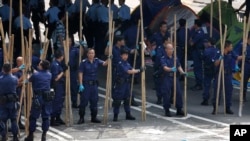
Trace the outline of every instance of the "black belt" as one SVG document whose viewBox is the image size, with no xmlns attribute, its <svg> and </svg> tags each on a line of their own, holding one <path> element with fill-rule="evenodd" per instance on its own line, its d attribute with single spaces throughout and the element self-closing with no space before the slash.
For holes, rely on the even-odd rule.
<svg viewBox="0 0 250 141">
<path fill-rule="evenodd" d="M 18 96 L 15 94 L 8 94 L 0 96 L 0 104 L 4 104 L 8 102 L 16 102 L 18 100 Z"/>
<path fill-rule="evenodd" d="M 90 81 L 85 81 L 82 83 L 89 85 L 98 85 L 98 81 L 96 80 L 88 80 Z"/>
<path fill-rule="evenodd" d="M 42 96 L 42 95 L 50 93 L 50 90 L 38 90 L 34 91 L 34 94 L 38 96 Z"/>
</svg>

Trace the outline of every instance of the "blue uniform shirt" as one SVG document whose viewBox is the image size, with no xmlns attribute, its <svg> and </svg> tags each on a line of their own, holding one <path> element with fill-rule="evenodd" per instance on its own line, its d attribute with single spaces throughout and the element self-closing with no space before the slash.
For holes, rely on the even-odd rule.
<svg viewBox="0 0 250 141">
<path fill-rule="evenodd" d="M 159 46 L 155 49 L 156 53 L 155 58 L 154 66 L 156 69 L 160 69 L 159 68 L 161 65 L 161 58 L 166 55 L 163 45 L 162 45 L 160 46 Z"/>
<path fill-rule="evenodd" d="M 180 27 L 177 31 L 177 46 L 179 47 L 183 47 L 184 48 L 185 47 L 185 43 L 186 31 L 185 27 Z M 189 28 L 188 30 L 188 37 L 189 35 Z"/>
<path fill-rule="evenodd" d="M 19 80 L 21 78 L 22 74 L 22 70 L 19 70 L 16 72 L 12 74 L 17 77 Z"/>
<path fill-rule="evenodd" d="M 37 66 L 38 66 L 41 60 L 40 59 L 40 58 L 34 55 L 32 57 L 32 67 L 36 70 L 37 70 Z"/>
<path fill-rule="evenodd" d="M 31 23 L 29 19 L 27 17 L 23 16 L 22 19 L 23 17 L 23 29 L 26 30 L 33 28 L 32 27 Z M 14 26 L 16 29 L 20 28 L 20 16 L 19 16 L 15 18 L 14 22 Z"/>
<path fill-rule="evenodd" d="M 174 67 L 174 56 L 171 58 L 166 55 L 162 56 L 161 60 L 161 64 L 162 68 L 166 66 L 167 67 L 171 68 Z M 177 69 L 180 65 L 178 58 L 177 59 L 176 67 Z"/>
<path fill-rule="evenodd" d="M 76 70 L 78 68 L 79 56 L 79 48 L 75 47 L 71 47 L 70 50 L 69 58 L 69 62 L 70 70 Z"/>
<path fill-rule="evenodd" d="M 85 13 L 86 12 L 86 8 L 89 7 L 90 7 L 90 2 L 89 4 L 88 0 L 81 0 L 83 1 L 82 4 L 82 12 Z M 77 13 L 81 12 L 80 11 L 80 0 L 75 0 L 74 5 Z"/>
<path fill-rule="evenodd" d="M 81 62 L 79 70 L 79 72 L 83 73 L 83 81 L 93 81 L 97 80 L 97 76 L 98 66 L 103 64 L 105 62 L 97 58 L 95 58 L 92 63 L 87 59 L 85 59 Z"/>
<path fill-rule="evenodd" d="M 51 68 L 52 80 L 55 80 L 58 75 L 62 72 L 63 72 L 63 70 L 61 64 L 61 63 L 56 60 L 55 59 L 52 63 Z M 64 81 L 64 80 L 63 76 L 59 81 Z"/>
<path fill-rule="evenodd" d="M 224 53 L 224 70 L 228 72 L 232 72 L 234 68 L 232 68 L 232 64 L 233 60 L 236 60 L 238 56 L 234 51 L 232 51 L 227 54 L 225 55 Z"/>
<path fill-rule="evenodd" d="M 127 62 L 129 61 L 126 61 L 122 60 L 118 62 L 118 64 L 116 74 L 117 79 L 118 78 L 122 78 L 126 79 L 130 78 L 130 74 L 128 74 L 128 70 L 132 70 L 132 66 Z"/>
<path fill-rule="evenodd" d="M 97 18 L 99 22 L 104 23 L 108 23 L 109 21 L 109 15 L 108 8 L 106 6 L 102 5 L 100 5 L 96 10 Z"/>
<path fill-rule="evenodd" d="M 43 90 L 47 91 L 50 90 L 50 85 L 52 77 L 51 73 L 48 71 L 43 70 L 39 70 L 33 74 L 30 78 L 29 81 L 33 83 L 32 84 L 33 91 Z"/>
<path fill-rule="evenodd" d="M 121 48 L 124 48 L 129 50 L 129 53 L 131 49 L 130 49 L 127 47 L 126 46 L 119 48 L 116 46 L 114 46 L 112 50 L 113 55 L 112 64 L 115 69 L 119 61 L 120 63 L 121 60 L 121 56 L 120 52 Z"/>
<path fill-rule="evenodd" d="M 195 30 L 191 36 L 192 40 L 192 41 L 194 45 L 195 49 L 202 49 L 203 47 L 204 40 L 205 36 L 204 32 L 201 27 L 200 30 L 199 28 L 196 32 Z"/>
<path fill-rule="evenodd" d="M 133 25 L 131 26 L 125 30 L 125 32 L 123 33 L 125 41 L 126 41 L 126 45 L 130 48 L 132 49 L 136 48 L 136 44 L 137 32 L 137 25 Z"/>
<path fill-rule="evenodd" d="M 18 79 L 14 76 L 11 74 L 2 74 L 0 77 L 0 95 L 3 95 L 1 96 L 8 94 L 16 94 L 16 90 L 18 83 Z"/>
<path fill-rule="evenodd" d="M 119 8 L 118 15 L 118 19 L 122 20 L 120 21 L 130 20 L 131 17 L 130 12 L 130 8 L 126 5 L 125 4 L 121 5 L 121 7 Z"/>
<path fill-rule="evenodd" d="M 157 46 L 161 46 L 163 43 L 163 39 L 165 38 L 169 38 L 170 37 L 170 33 L 168 31 L 164 34 L 166 35 L 163 35 L 159 32 L 158 32 L 153 35 L 153 39 L 156 43 Z"/>
<path fill-rule="evenodd" d="M 74 4 L 72 3 L 68 3 L 65 5 L 65 9 L 68 13 L 69 18 L 72 14 L 76 13 L 76 8 Z"/>
<path fill-rule="evenodd" d="M 117 5 L 113 4 L 111 4 L 111 9 L 113 13 L 113 18 L 114 20 L 118 19 L 118 13 L 119 9 Z"/>
<path fill-rule="evenodd" d="M 9 21 L 10 7 L 6 4 L 1 7 L 0 8 L 0 16 L 3 22 L 8 21 Z M 12 8 L 12 18 L 14 16 L 14 12 Z"/>
<path fill-rule="evenodd" d="M 34 9 L 37 9 L 38 8 L 40 3 L 44 3 L 44 0 L 29 0 L 29 1 L 28 5 Z"/>
<path fill-rule="evenodd" d="M 219 50 L 213 46 L 211 46 L 206 48 L 205 48 L 203 56 L 204 64 L 210 64 L 215 62 L 220 56 L 221 55 L 220 50 Z"/>
<path fill-rule="evenodd" d="M 58 0 L 58 7 L 65 7 L 66 3 L 66 0 Z"/>
<path fill-rule="evenodd" d="M 44 14 L 44 15 L 48 20 L 49 24 L 55 23 L 55 22 L 59 21 L 58 14 L 60 11 L 60 9 L 58 7 L 54 6 L 52 7 L 50 7 Z"/>
<path fill-rule="evenodd" d="M 97 12 L 96 12 L 98 7 L 100 6 L 99 2 L 98 4 L 96 3 L 94 4 L 92 4 L 88 10 L 87 15 L 90 19 L 94 22 L 98 20 L 97 16 Z"/>
</svg>

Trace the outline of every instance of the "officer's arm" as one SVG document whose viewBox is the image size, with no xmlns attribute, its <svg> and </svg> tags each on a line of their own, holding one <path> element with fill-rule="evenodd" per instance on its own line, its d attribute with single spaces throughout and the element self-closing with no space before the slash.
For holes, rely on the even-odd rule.
<svg viewBox="0 0 250 141">
<path fill-rule="evenodd" d="M 236 62 L 237 60 L 237 62 L 242 60 L 243 56 L 242 58 L 242 54 L 241 56 L 238 56 Z"/>
<path fill-rule="evenodd" d="M 171 72 L 171 68 L 167 67 L 168 66 L 163 66 L 163 70 L 167 72 Z"/>
<path fill-rule="evenodd" d="M 60 75 L 59 73 L 55 79 L 55 81 L 58 81 L 62 76 L 63 78 L 64 72 L 61 72 Z"/>
<path fill-rule="evenodd" d="M 133 70 L 128 70 L 127 73 L 130 74 L 135 74 L 140 72 L 140 70 L 138 69 L 131 69 Z"/>
<path fill-rule="evenodd" d="M 182 67 L 180 66 L 179 65 L 178 70 L 181 74 L 184 74 L 185 73 Z"/>
<path fill-rule="evenodd" d="M 83 75 L 82 71 L 81 73 L 80 71 L 78 74 L 79 81 L 79 85 L 82 85 Z"/>
</svg>

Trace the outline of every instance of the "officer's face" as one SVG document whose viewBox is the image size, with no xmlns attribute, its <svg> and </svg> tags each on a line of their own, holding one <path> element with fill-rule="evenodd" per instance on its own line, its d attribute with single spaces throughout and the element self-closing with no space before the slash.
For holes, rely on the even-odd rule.
<svg viewBox="0 0 250 141">
<path fill-rule="evenodd" d="M 161 32 L 166 32 L 167 30 L 167 26 L 168 25 L 164 24 L 160 27 Z"/>
<path fill-rule="evenodd" d="M 122 60 L 126 61 L 128 59 L 128 55 L 129 54 L 125 53 L 121 55 Z"/>
<path fill-rule="evenodd" d="M 168 55 L 172 55 L 174 51 L 174 49 L 172 45 L 173 44 L 170 44 L 168 43 L 165 48 L 165 50 L 167 54 Z"/>
<path fill-rule="evenodd" d="M 125 46 L 125 42 L 126 41 L 122 40 L 120 41 L 119 42 L 120 47 L 121 46 Z"/>
<path fill-rule="evenodd" d="M 95 56 L 95 51 L 93 50 L 89 50 L 87 54 L 88 58 L 89 59 L 93 59 Z"/>
</svg>

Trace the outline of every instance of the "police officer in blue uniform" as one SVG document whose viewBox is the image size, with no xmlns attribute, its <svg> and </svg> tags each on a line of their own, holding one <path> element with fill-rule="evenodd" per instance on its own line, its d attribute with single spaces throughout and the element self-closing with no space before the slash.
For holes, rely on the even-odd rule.
<svg viewBox="0 0 250 141">
<path fill-rule="evenodd" d="M 85 59 L 81 62 L 79 70 L 79 81 L 80 85 L 79 88 L 79 92 L 81 92 L 81 101 L 79 109 L 79 114 L 80 118 L 78 122 L 78 124 L 80 124 L 84 123 L 84 118 L 86 105 L 87 106 L 89 102 L 90 104 L 91 118 L 91 122 L 96 123 L 100 123 L 101 121 L 97 119 L 97 115 L 98 97 L 98 86 L 97 73 L 99 65 L 105 66 L 108 64 L 106 60 L 105 62 L 97 58 L 95 58 L 95 50 L 90 48 L 87 53 L 87 59 Z"/>
<path fill-rule="evenodd" d="M 53 91 L 50 91 L 50 85 L 52 76 L 50 72 L 49 71 L 50 67 L 50 63 L 46 60 L 42 60 L 39 64 L 38 69 L 37 71 L 33 73 L 29 79 L 30 82 L 32 82 L 33 94 L 32 103 L 29 120 L 29 133 L 27 137 L 26 136 L 25 141 L 33 141 L 34 139 L 34 135 L 33 135 L 36 129 L 36 122 L 37 120 L 40 116 L 41 114 L 42 120 L 42 128 L 43 132 L 42 134 L 41 141 L 46 141 L 46 134 L 49 129 L 50 123 L 49 119 L 51 115 L 52 109 L 52 99 L 53 101 L 55 95 Z"/>
<path fill-rule="evenodd" d="M 130 18 L 131 18 L 130 12 L 130 8 L 125 4 L 125 0 L 119 0 L 119 3 L 120 7 L 118 11 L 118 21 L 120 22 L 121 26 L 121 32 L 122 32 L 128 27 Z"/>
<path fill-rule="evenodd" d="M 116 72 L 114 80 L 113 92 L 112 94 L 113 102 L 112 107 L 113 105 L 113 110 L 114 116 L 113 121 L 118 121 L 118 119 L 119 109 L 122 101 L 123 101 L 124 107 L 124 109 L 126 113 L 126 120 L 135 120 L 135 117 L 132 116 L 130 112 L 130 107 L 129 103 L 130 99 L 130 81 L 131 83 L 130 76 L 131 74 L 135 74 L 141 72 L 145 70 L 145 67 L 141 67 L 140 69 L 135 69 L 131 67 L 127 60 L 128 58 L 129 51 L 125 49 L 122 49 L 120 53 L 121 55 L 121 61 L 118 63 Z"/>
<path fill-rule="evenodd" d="M 242 59 L 242 56 L 239 56 L 232 51 L 233 49 L 233 47 L 231 41 L 226 40 L 223 54 L 223 56 L 224 57 L 220 56 L 215 63 L 216 67 L 215 86 L 213 100 L 213 109 L 214 107 L 212 114 L 215 114 L 215 108 L 217 91 L 218 77 L 219 68 L 220 62 L 223 58 L 224 61 L 224 74 L 225 90 L 226 108 L 226 113 L 229 114 L 234 114 L 230 107 L 231 107 L 232 103 L 232 94 L 233 90 L 232 79 L 232 71 L 233 69 L 231 63 L 232 65 L 232 61 L 238 61 Z M 237 63 L 235 66 L 236 70 L 239 70 Z M 221 88 L 222 90 L 222 87 Z"/>
<path fill-rule="evenodd" d="M 9 17 L 10 13 L 9 0 L 4 0 L 2 1 L 3 5 L 4 6 L 0 7 L 0 18 L 1 16 L 4 32 L 4 34 L 8 33 L 8 37 L 9 35 L 10 37 L 11 33 L 9 33 Z M 14 16 L 14 11 L 12 8 L 12 19 Z"/>
<path fill-rule="evenodd" d="M 194 31 L 192 35 L 191 34 L 190 44 L 192 48 L 192 54 L 193 62 L 194 72 L 196 84 L 192 87 L 190 88 L 194 91 L 198 90 L 202 90 L 202 83 L 203 79 L 202 68 L 202 54 L 204 49 L 203 42 L 205 38 L 204 32 L 201 27 L 202 25 L 201 21 L 198 19 L 196 19 L 195 22 L 194 27 Z"/>
<path fill-rule="evenodd" d="M 174 50 L 173 45 L 169 42 L 164 44 L 164 48 L 166 53 L 161 59 L 161 63 L 163 71 L 164 71 L 163 76 L 163 80 L 161 86 L 161 90 L 163 98 L 163 107 L 165 111 L 165 116 L 171 117 L 171 114 L 169 110 L 170 106 L 171 106 L 170 101 L 171 100 L 170 98 L 172 93 L 171 91 L 173 88 L 174 73 L 178 70 L 178 72 L 182 75 L 187 76 L 187 73 L 183 71 L 183 70 L 177 58 L 176 67 L 174 65 L 174 58 L 173 54 Z M 176 106 L 177 110 L 176 115 L 179 116 L 184 116 L 184 112 L 182 110 L 183 104 L 182 93 L 181 91 L 179 79 L 176 79 Z"/>
<path fill-rule="evenodd" d="M 78 78 L 77 79 L 78 74 L 79 56 L 79 48 L 76 47 L 74 43 L 74 40 L 71 38 L 69 38 L 69 45 L 70 49 L 69 58 L 70 76 L 70 81 L 71 87 L 70 85 L 71 91 L 71 95 L 72 107 L 74 108 L 78 108 L 77 101 L 78 90 L 78 86 L 75 84 L 79 83 L 77 82 Z"/>
<path fill-rule="evenodd" d="M 162 21 L 159 26 L 160 26 L 160 31 L 154 34 L 153 35 L 154 40 L 156 41 L 156 45 L 159 46 L 161 46 L 163 42 L 163 39 L 166 38 L 170 38 L 170 34 L 167 30 L 167 23 L 164 21 Z"/>
<path fill-rule="evenodd" d="M 61 124 L 65 124 L 63 120 L 62 120 L 60 116 L 62 111 L 64 101 L 65 97 L 65 78 L 64 73 L 67 69 L 68 68 L 64 65 L 62 65 L 62 62 L 64 58 L 63 53 L 61 50 L 57 50 L 55 54 L 55 60 L 52 62 L 51 69 L 50 68 L 52 75 L 52 88 L 54 88 L 55 92 L 55 97 L 52 103 L 53 104 L 52 108 L 51 121 L 51 126 L 57 126 Z M 64 66 L 66 67 L 63 67 Z"/>
<path fill-rule="evenodd" d="M 11 129 L 13 136 L 13 141 L 19 141 L 17 134 L 18 134 L 17 118 L 17 114 L 20 107 L 20 106 L 18 102 L 18 97 L 16 93 L 16 89 L 18 82 L 17 78 L 11 74 L 11 68 L 10 64 L 4 64 L 3 67 L 3 73 L 0 77 L 0 122 L 0 133 L 2 137 L 2 141 L 7 141 L 7 136 L 6 138 L 7 132 L 7 126 L 6 124 L 8 119 L 12 120 L 11 121 Z"/>
<path fill-rule="evenodd" d="M 115 22 L 118 18 L 118 13 L 119 9 L 117 5 L 114 4 L 114 0 L 111 0 L 111 9 L 113 13 L 113 19 Z"/>
<path fill-rule="evenodd" d="M 203 55 L 204 67 L 204 85 L 203 96 L 203 100 L 201 104 L 202 105 L 207 106 L 209 101 L 210 93 L 209 93 L 212 81 L 214 81 L 215 75 L 215 62 L 218 57 L 219 55 L 220 57 L 220 51 L 216 48 L 215 44 L 215 40 L 212 38 L 208 39 L 208 40 L 206 39 L 204 40 L 205 48 Z"/>
</svg>

